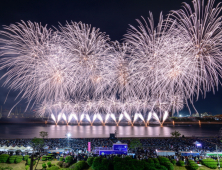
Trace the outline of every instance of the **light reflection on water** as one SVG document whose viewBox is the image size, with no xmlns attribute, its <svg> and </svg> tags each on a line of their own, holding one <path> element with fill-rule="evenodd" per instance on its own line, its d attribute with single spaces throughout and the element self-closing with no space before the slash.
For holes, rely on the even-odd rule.
<svg viewBox="0 0 222 170">
<path fill-rule="evenodd" d="M 170 137 L 172 132 L 176 130 L 186 137 L 187 136 L 197 136 L 201 137 L 212 136 L 218 135 L 220 129 L 222 125 L 203 125 L 200 127 L 197 125 L 165 126 L 163 127 L 157 126 L 147 126 L 149 127 L 141 126 L 133 126 L 135 127 L 127 126 L 85 126 L 67 125 L 69 126 L 63 125 L 57 125 L 31 124 L 0 124 L 0 138 L 4 139 L 9 138 L 7 139 L 18 138 L 28 138 L 39 137 L 39 131 L 47 131 L 49 135 L 48 138 L 64 138 L 67 132 L 71 133 L 72 138 L 108 138 L 110 133 L 114 133 L 116 129 L 119 137 Z"/>
</svg>

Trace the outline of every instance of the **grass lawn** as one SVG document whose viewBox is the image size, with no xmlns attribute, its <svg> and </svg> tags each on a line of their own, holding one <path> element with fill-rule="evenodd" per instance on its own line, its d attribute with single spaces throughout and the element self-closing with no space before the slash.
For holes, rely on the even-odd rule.
<svg viewBox="0 0 222 170">
<path fill-rule="evenodd" d="M 51 164 L 55 164 L 57 167 L 57 163 L 60 161 L 55 160 L 57 161 L 42 161 L 40 160 L 36 169 L 39 169 L 37 170 L 42 169 L 42 165 L 44 162 L 47 166 L 47 162 L 51 162 Z M 36 166 L 37 165 L 33 166 L 36 167 Z"/>
<path fill-rule="evenodd" d="M 0 163 L 0 167 L 12 167 L 13 169 L 14 170 L 25 170 L 25 167 L 26 161 L 22 161 L 21 163 L 15 164 L 4 163 Z M 39 161 L 38 165 L 36 169 L 41 170 L 42 168 L 42 164 L 45 163 L 47 164 L 48 161 Z M 57 165 L 57 162 L 59 161 L 50 161 L 51 163 Z M 34 167 L 35 169 L 36 165 L 34 165 Z"/>
<path fill-rule="evenodd" d="M 17 164 L 12 164 L 4 163 L 0 163 L 0 167 L 12 167 L 13 169 L 14 170 L 25 170 L 25 165 L 26 161 L 23 161 Z"/>
<path fill-rule="evenodd" d="M 174 165 L 174 170 L 189 170 L 187 166 L 178 166 Z M 199 167 L 198 170 L 202 169 L 203 170 L 213 170 L 207 167 L 202 165 L 202 166 Z M 213 169 L 215 170 L 219 170 L 218 167 L 217 169 Z"/>
<path fill-rule="evenodd" d="M 8 166 L 13 168 L 13 170 L 25 170 L 25 165 L 26 161 L 22 161 L 21 163 L 16 164 L 0 163 L 0 167 L 8 167 Z M 178 166 L 174 165 L 174 170 L 190 170 L 186 167 L 188 166 Z M 39 161 L 38 165 L 36 169 L 39 170 L 43 169 L 42 168 L 42 164 L 45 163 L 47 164 L 48 161 Z M 205 166 L 201 166 L 197 169 L 200 170 L 200 169 L 204 170 L 213 170 Z M 57 161 L 49 161 L 53 164 L 57 165 L 57 162 L 60 162 L 56 160 Z M 88 170 L 92 170 L 91 166 Z M 217 169 L 213 169 L 215 170 L 219 170 L 218 167 Z M 35 169 L 35 166 L 34 167 Z"/>
</svg>

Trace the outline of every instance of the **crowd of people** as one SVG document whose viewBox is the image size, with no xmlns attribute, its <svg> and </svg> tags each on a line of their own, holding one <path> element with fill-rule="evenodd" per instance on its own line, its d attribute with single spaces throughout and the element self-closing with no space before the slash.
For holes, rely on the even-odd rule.
<svg viewBox="0 0 222 170">
<path fill-rule="evenodd" d="M 155 155 L 157 150 L 165 150 L 178 152 L 181 151 L 190 151 L 202 153 L 215 151 L 216 145 L 221 146 L 221 141 L 219 137 L 217 138 L 185 138 L 179 137 L 181 138 L 139 138 L 142 147 L 137 148 L 137 150 L 128 148 L 128 153 L 141 153 L 144 155 Z M 54 139 L 44 139 L 44 145 L 47 146 L 49 150 L 54 150 L 60 148 L 71 148 L 75 152 L 87 153 L 88 146 L 88 142 L 91 142 L 91 147 L 93 151 L 96 147 L 111 148 L 113 144 L 119 141 L 122 143 L 127 143 L 129 147 L 132 139 L 120 138 L 112 140 L 108 138 L 77 138 L 79 139 L 73 138 L 68 139 L 66 138 L 56 138 Z M 31 139 L 0 139 L 0 146 L 10 146 L 14 147 L 16 146 L 20 147 L 22 146 L 26 147 L 28 146 L 32 147 Z M 194 144 L 195 140 L 202 144 L 199 148 Z M 219 146 L 218 151 L 222 151 L 222 150 Z"/>
</svg>

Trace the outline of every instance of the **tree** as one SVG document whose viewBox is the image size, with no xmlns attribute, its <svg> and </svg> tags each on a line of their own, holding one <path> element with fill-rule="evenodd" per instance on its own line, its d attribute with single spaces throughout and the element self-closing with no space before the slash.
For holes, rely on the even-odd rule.
<svg viewBox="0 0 222 170">
<path fill-rule="evenodd" d="M 41 131 L 39 135 L 40 135 L 40 138 L 41 136 L 44 140 L 45 137 L 48 137 L 48 132 L 42 131 Z"/>
<path fill-rule="evenodd" d="M 36 138 L 36 137 L 32 139 L 31 142 L 31 146 L 32 146 L 34 151 L 39 150 L 44 146 L 44 140 L 40 138 Z"/>
<path fill-rule="evenodd" d="M 175 132 L 171 132 L 172 137 L 180 137 L 182 135 L 179 133 L 180 132 L 175 130 Z"/>
<path fill-rule="evenodd" d="M 136 150 L 137 153 L 137 149 L 137 148 L 142 147 L 142 144 L 139 139 L 133 139 L 130 141 L 130 145 L 129 148 L 134 149 Z"/>
<path fill-rule="evenodd" d="M 33 166 L 35 163 L 33 162 L 37 160 L 41 157 L 39 156 L 36 158 L 34 158 L 34 153 L 36 150 L 40 150 L 44 145 L 44 139 L 38 138 L 37 139 L 36 137 L 32 139 L 30 144 L 33 148 L 33 152 L 31 156 L 30 169 L 31 170 L 33 170 Z"/>
</svg>

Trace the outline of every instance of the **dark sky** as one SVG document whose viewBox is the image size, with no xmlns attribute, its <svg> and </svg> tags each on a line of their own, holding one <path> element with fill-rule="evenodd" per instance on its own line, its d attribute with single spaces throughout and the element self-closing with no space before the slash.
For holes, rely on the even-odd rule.
<svg viewBox="0 0 222 170">
<path fill-rule="evenodd" d="M 62 25 L 67 21 L 74 21 L 78 22 L 81 21 L 85 23 L 90 24 L 94 27 L 100 28 L 102 32 L 106 32 L 110 37 L 112 41 L 116 40 L 121 41 L 123 34 L 125 34 L 129 24 L 136 26 L 137 24 L 135 19 L 140 19 L 142 17 L 147 17 L 150 11 L 153 13 L 157 23 L 161 10 L 165 16 L 171 10 L 176 10 L 181 8 L 181 3 L 184 2 L 191 4 L 191 0 L 77 0 L 30 0 L 0 0 L 0 25 L 8 25 L 22 20 L 27 21 L 40 22 L 44 25 L 53 26 L 57 26 L 59 21 Z M 206 99 L 199 99 L 199 101 L 194 103 L 199 113 L 206 112 L 210 112 L 213 114 L 222 114 L 222 88 L 214 95 L 212 93 L 208 93 Z M 0 105 L 5 109 L 10 109 L 16 102 L 14 99 L 17 93 L 15 92 L 10 92 L 7 102 L 3 104 L 8 92 L 7 88 L 0 87 Z M 25 100 L 18 105 L 24 108 L 25 104 Z M 180 112 L 185 115 L 189 112 L 185 109 Z M 4 72 L 5 71 L 0 71 L 0 77 Z M 220 1 L 216 0 L 216 4 Z M 2 85 L 2 81 L 0 81 L 0 85 Z"/>
</svg>

